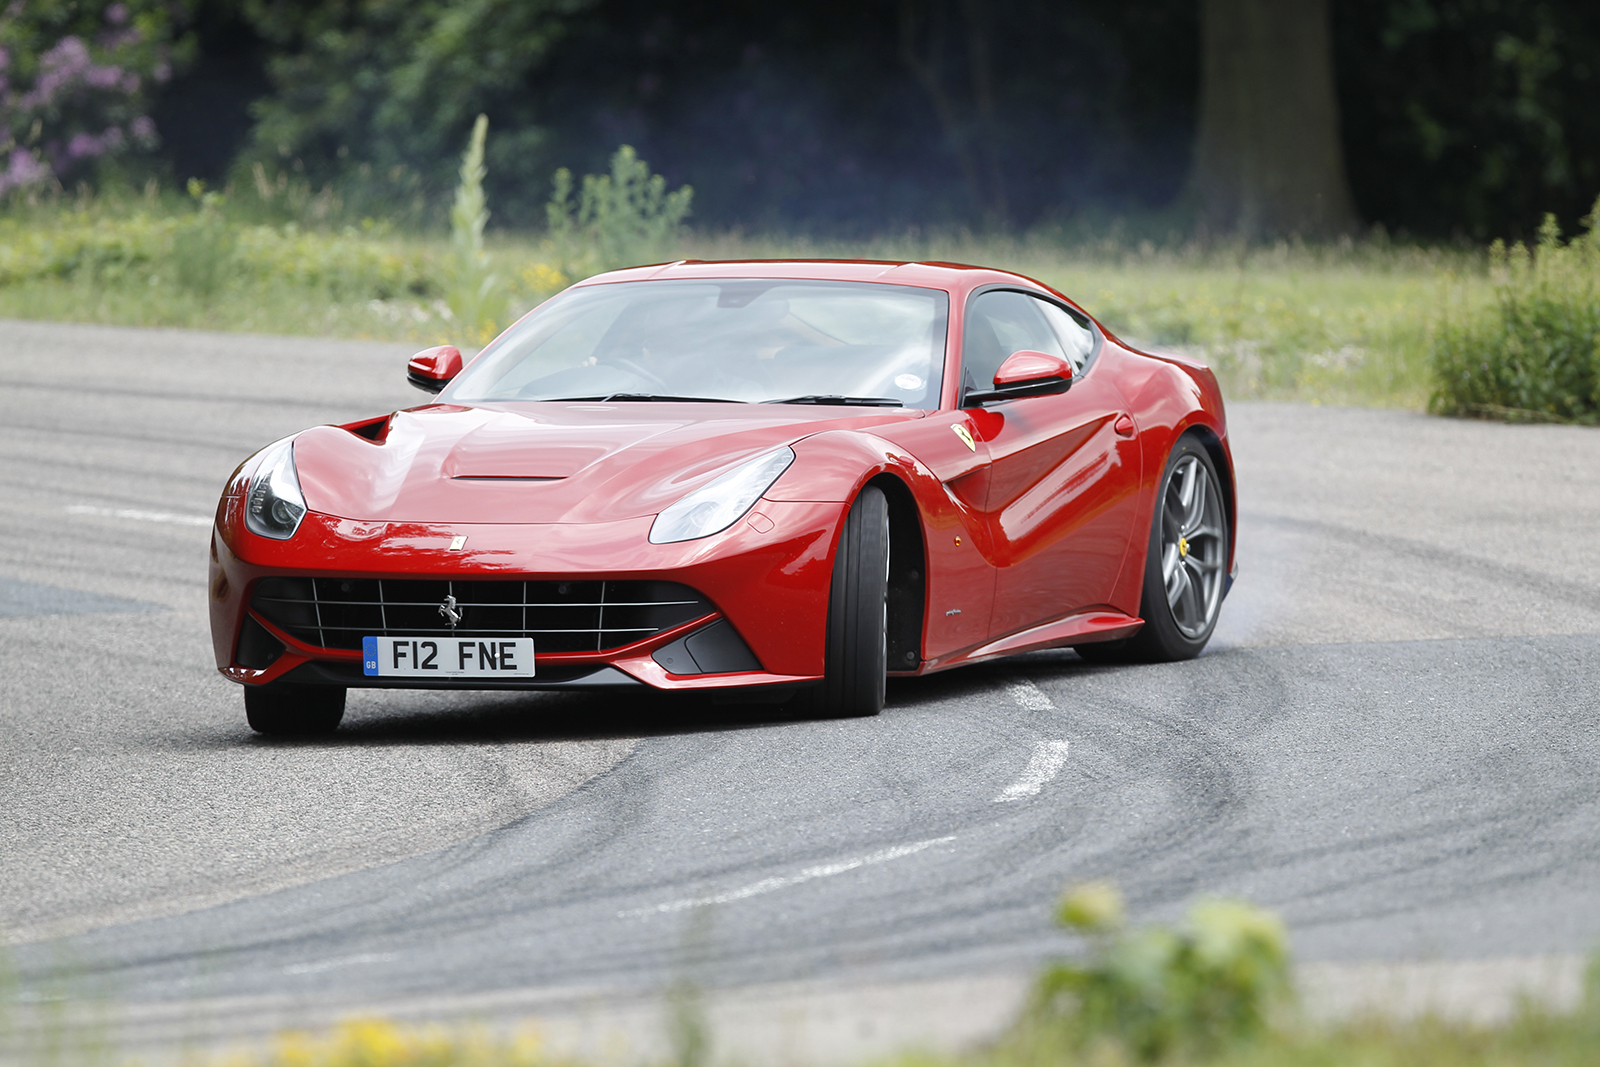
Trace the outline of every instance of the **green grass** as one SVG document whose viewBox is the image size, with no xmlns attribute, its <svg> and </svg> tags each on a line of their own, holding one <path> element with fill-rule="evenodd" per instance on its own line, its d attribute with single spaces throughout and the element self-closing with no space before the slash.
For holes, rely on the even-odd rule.
<svg viewBox="0 0 1600 1067">
<path fill-rule="evenodd" d="M 1014 238 L 913 234 L 851 242 L 755 235 L 688 233 L 679 254 L 702 259 L 820 257 L 944 260 L 998 267 L 1032 276 L 1066 293 L 1130 343 L 1197 354 L 1216 368 L 1228 397 L 1423 407 L 1432 383 L 1431 346 L 1446 305 L 1457 315 L 1475 313 L 1493 300 L 1485 255 L 1469 250 L 1420 249 L 1377 242 L 1315 247 L 1154 246 L 1040 234 Z M 449 309 L 455 259 L 448 233 L 398 234 L 379 221 L 354 218 L 292 188 L 272 200 L 257 192 L 200 198 L 153 190 L 0 208 L 0 317 L 383 339 L 423 344 L 482 344 L 491 333 L 457 326 Z M 567 260 L 543 237 L 489 232 L 486 269 L 503 280 L 509 319 L 569 283 L 557 265 Z"/>
<path fill-rule="evenodd" d="M 1255 1041 L 1231 1047 L 1209 1058 L 1164 1060 L 1169 1063 L 1203 1063 L 1217 1067 L 1521 1067 L 1576 1067 L 1600 1063 L 1600 1018 L 1593 1012 L 1557 1017 L 1531 1010 L 1500 1027 L 1477 1026 L 1431 1018 L 1406 1022 L 1368 1018 L 1330 1027 L 1300 1026 L 1282 1027 Z M 1140 1063 L 1121 1046 L 1110 1043 L 1082 1047 L 1045 1028 L 1018 1028 L 990 1048 L 951 1057 L 908 1056 L 892 1061 L 892 1067 L 1063 1067 L 1080 1064 L 1095 1067 L 1118 1067 Z"/>
<path fill-rule="evenodd" d="M 1175 1057 L 1154 1062 L 1215 1067 L 1590 1067 L 1600 1061 L 1600 1013 L 1592 1009 L 1568 1015 L 1553 1015 L 1529 1008 L 1504 1025 L 1489 1027 L 1429 1018 L 1407 1021 L 1366 1018 L 1332 1026 L 1282 1025 L 1262 1037 L 1201 1058 Z M 285 1033 L 265 1052 L 205 1057 L 189 1054 L 183 1061 L 193 1067 L 635 1067 L 650 1062 L 632 1058 L 577 1062 L 547 1047 L 532 1024 L 509 1036 L 467 1026 L 406 1026 L 375 1019 L 353 1020 L 327 1034 Z M 947 1054 L 908 1052 L 863 1063 L 859 1067 L 1132 1067 L 1145 1063 L 1114 1042 L 1082 1045 L 1055 1028 L 1025 1025 L 1014 1028 L 986 1047 Z M 713 1033 L 709 1047 L 678 1047 L 663 1067 L 698 1067 L 735 1062 L 718 1056 Z M 52 1067 L 85 1067 L 115 1064 L 119 1059 L 104 1048 L 91 1055 L 63 1048 L 47 1058 Z M 797 1064 L 792 1052 L 775 1043 L 770 1061 Z"/>
</svg>

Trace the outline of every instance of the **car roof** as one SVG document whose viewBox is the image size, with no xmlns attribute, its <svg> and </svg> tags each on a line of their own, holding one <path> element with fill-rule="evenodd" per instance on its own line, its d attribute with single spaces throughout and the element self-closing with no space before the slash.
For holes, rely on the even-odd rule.
<svg viewBox="0 0 1600 1067">
<path fill-rule="evenodd" d="M 891 283 L 964 292 L 988 284 L 1017 284 L 1051 293 L 1052 289 L 1024 276 L 984 267 L 945 262 L 857 260 L 795 259 L 710 261 L 689 260 L 623 269 L 598 275 L 577 284 L 584 286 L 629 281 L 740 278 L 763 278 Z"/>
</svg>

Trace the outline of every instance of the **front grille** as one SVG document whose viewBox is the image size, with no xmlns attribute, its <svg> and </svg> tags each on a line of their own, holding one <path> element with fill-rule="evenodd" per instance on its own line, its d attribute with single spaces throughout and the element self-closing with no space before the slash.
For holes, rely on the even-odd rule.
<svg viewBox="0 0 1600 1067">
<path fill-rule="evenodd" d="M 326 648 L 360 650 L 365 636 L 448 638 L 531 637 L 539 654 L 612 650 L 712 612 L 712 605 L 693 589 L 677 583 L 653 581 L 396 580 L 292 577 L 271 577 L 257 583 L 251 607 L 265 619 L 307 645 Z M 441 610 L 451 596 L 460 619 L 452 631 Z"/>
</svg>

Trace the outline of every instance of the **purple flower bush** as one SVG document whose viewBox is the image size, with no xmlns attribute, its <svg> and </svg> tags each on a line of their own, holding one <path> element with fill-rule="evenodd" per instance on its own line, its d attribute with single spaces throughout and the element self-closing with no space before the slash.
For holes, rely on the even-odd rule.
<svg viewBox="0 0 1600 1067">
<path fill-rule="evenodd" d="M 184 58 L 184 42 L 174 43 L 174 28 L 185 16 L 185 5 L 175 0 L 125 0 L 63 4 L 40 0 L 0 0 L 0 106 L 0 197 L 15 190 L 63 182 L 90 172 L 98 162 L 131 150 L 154 149 L 158 134 L 149 114 L 148 89 L 169 79 L 174 61 Z"/>
</svg>

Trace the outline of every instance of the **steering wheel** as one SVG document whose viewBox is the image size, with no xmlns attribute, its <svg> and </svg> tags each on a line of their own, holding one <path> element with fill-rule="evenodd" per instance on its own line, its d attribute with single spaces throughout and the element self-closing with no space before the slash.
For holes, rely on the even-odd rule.
<svg viewBox="0 0 1600 1067">
<path fill-rule="evenodd" d="M 649 382 L 655 386 L 665 388 L 667 384 L 663 379 L 641 366 L 633 360 L 619 357 L 611 357 L 597 361 L 596 366 L 616 366 Z"/>
</svg>

